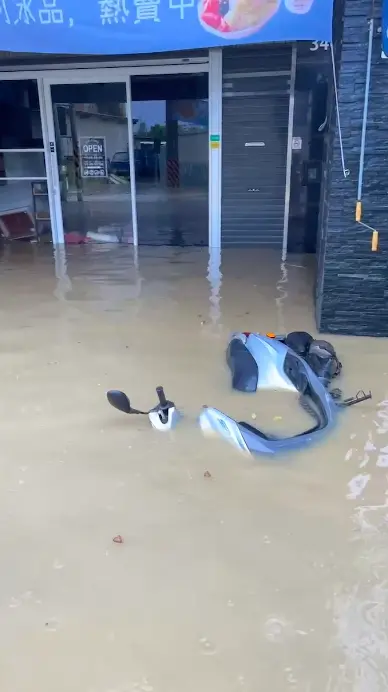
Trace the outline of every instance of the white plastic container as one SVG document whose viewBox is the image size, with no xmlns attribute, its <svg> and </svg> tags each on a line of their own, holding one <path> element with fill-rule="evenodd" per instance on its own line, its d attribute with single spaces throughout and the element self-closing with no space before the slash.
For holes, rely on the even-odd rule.
<svg viewBox="0 0 388 692">
<path fill-rule="evenodd" d="M 309 12 L 313 4 L 314 0 L 285 0 L 285 5 L 288 10 L 293 13 L 298 14 L 305 14 Z"/>
</svg>

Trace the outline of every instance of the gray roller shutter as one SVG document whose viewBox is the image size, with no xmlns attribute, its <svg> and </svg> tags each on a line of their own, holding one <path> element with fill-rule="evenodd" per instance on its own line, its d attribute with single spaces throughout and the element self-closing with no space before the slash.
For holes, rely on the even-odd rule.
<svg viewBox="0 0 388 692">
<path fill-rule="evenodd" d="M 289 105 L 289 89 L 291 66 L 291 45 L 223 50 L 223 118 L 222 175 L 222 246 L 254 246 L 281 247 L 283 237 Z"/>
</svg>

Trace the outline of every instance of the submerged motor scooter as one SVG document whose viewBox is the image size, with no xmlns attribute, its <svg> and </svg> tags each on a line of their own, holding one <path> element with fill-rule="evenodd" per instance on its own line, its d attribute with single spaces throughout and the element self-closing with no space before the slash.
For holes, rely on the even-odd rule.
<svg viewBox="0 0 388 692">
<path fill-rule="evenodd" d="M 298 394 L 300 404 L 314 419 L 315 425 L 302 433 L 284 438 L 269 435 L 248 423 L 234 420 L 220 411 L 212 407 L 205 406 L 200 414 L 199 423 L 203 433 L 216 433 L 238 448 L 251 454 L 260 454 L 273 455 L 302 448 L 315 442 L 334 427 L 339 410 L 354 405 L 371 398 L 371 393 L 360 392 L 354 397 L 343 399 L 340 390 L 330 391 L 328 387 L 331 380 L 339 374 L 341 365 L 329 348 L 327 342 L 310 342 L 302 348 L 297 343 L 305 333 L 293 333 L 293 340 L 273 335 L 264 336 L 258 333 L 240 332 L 233 335 L 227 350 L 227 360 L 232 376 L 232 388 L 240 392 L 253 393 L 259 390 L 282 390 Z"/>
</svg>

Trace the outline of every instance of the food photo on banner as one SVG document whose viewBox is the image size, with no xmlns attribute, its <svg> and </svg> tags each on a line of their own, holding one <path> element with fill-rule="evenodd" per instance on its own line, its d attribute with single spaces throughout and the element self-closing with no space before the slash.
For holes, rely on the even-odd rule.
<svg viewBox="0 0 388 692">
<path fill-rule="evenodd" d="M 216 47 L 253 43 L 280 42 L 303 40 L 332 41 L 332 27 L 333 0 L 0 0 L 0 43 L 2 51 L 75 54 L 96 54 L 113 55 L 157 52 Z"/>
</svg>

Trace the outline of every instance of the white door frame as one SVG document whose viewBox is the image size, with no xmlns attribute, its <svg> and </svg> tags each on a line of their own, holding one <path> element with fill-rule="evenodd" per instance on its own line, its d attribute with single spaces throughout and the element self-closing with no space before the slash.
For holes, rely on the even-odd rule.
<svg viewBox="0 0 388 692">
<path fill-rule="evenodd" d="M 211 49 L 209 52 L 209 83 L 208 87 L 209 99 L 209 248 L 221 248 L 221 196 L 222 174 L 222 49 Z"/>
<path fill-rule="evenodd" d="M 210 49 L 208 58 L 197 58 L 183 63 L 177 60 L 156 61 L 152 64 L 140 61 L 110 63 L 100 67 L 89 67 L 82 64 L 61 69 L 51 67 L 47 69 L 30 68 L 23 70 L 0 72 L 0 80 L 17 80 L 36 79 L 38 86 L 46 166 L 53 240 L 54 245 L 64 245 L 64 237 L 58 166 L 56 154 L 55 134 L 51 95 L 51 86 L 55 84 L 67 84 L 121 82 L 126 84 L 129 152 L 130 163 L 132 220 L 134 245 L 138 244 L 136 195 L 136 184 L 134 172 L 134 148 L 131 110 L 131 76 L 146 76 L 153 75 L 209 73 L 209 159 L 209 228 L 208 232 L 209 247 L 219 248 L 221 244 L 221 176 L 222 92 L 222 49 Z M 218 148 L 212 145 L 211 135 L 219 136 Z"/>
<path fill-rule="evenodd" d="M 282 261 L 284 262 L 287 257 L 290 208 L 291 194 L 292 151 L 295 99 L 296 70 L 297 58 L 297 44 L 293 43 L 292 49 L 289 97 L 288 133 L 287 138 L 286 176 L 285 192 L 284 221 L 282 249 Z"/>
</svg>

